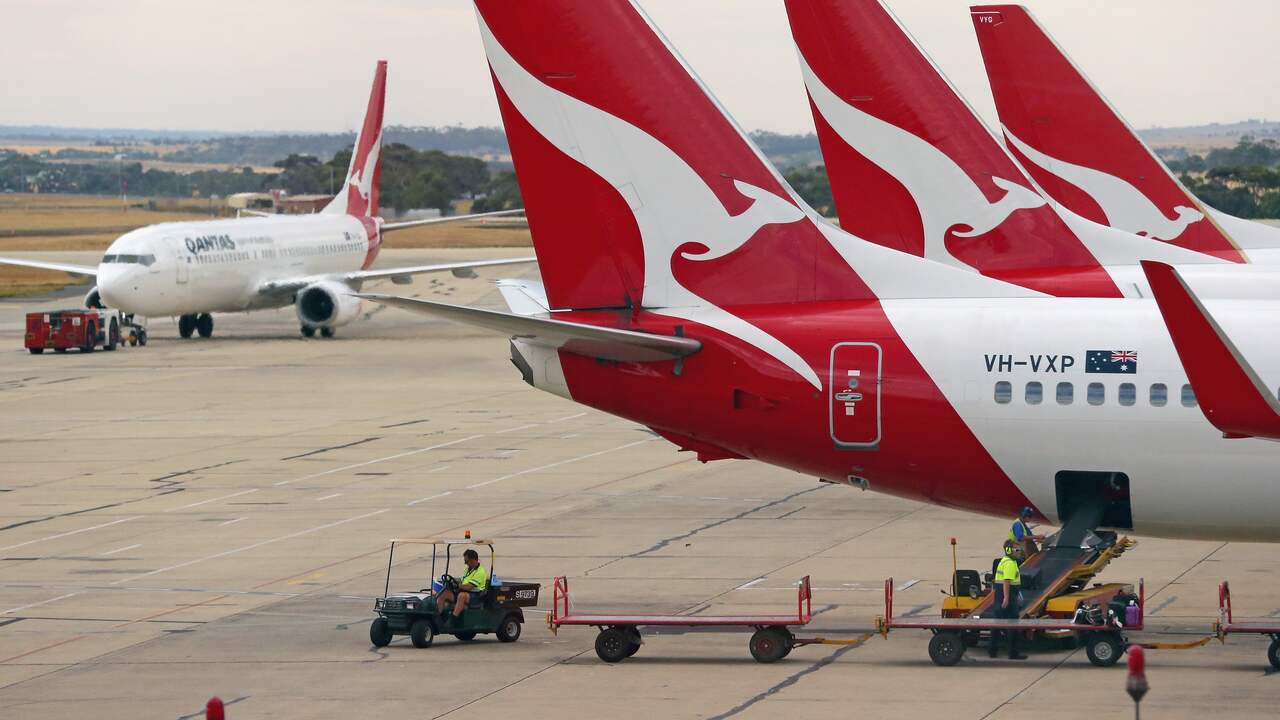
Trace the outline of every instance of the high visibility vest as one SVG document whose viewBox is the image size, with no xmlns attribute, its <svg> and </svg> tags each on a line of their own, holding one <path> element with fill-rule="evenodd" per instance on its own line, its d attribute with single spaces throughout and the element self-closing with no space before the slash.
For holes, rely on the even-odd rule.
<svg viewBox="0 0 1280 720">
<path fill-rule="evenodd" d="M 1012 586 L 1020 586 L 1020 569 L 1017 561 L 1010 557 L 1006 556 L 999 561 L 994 578 L 994 583 L 999 584 L 1006 580 L 1010 581 Z"/>
<path fill-rule="evenodd" d="M 1012 525 L 1008 534 L 1008 539 L 1019 543 L 1021 540 L 1031 536 L 1031 532 L 1028 526 L 1021 519 L 1017 519 Z M 1023 534 L 1023 538 L 1018 538 L 1014 528 L 1020 525 L 1022 526 Z"/>
<path fill-rule="evenodd" d="M 488 578 L 488 573 L 484 566 L 481 564 L 470 570 L 459 580 L 460 584 L 470 584 L 479 591 L 483 591 L 487 588 Z"/>
</svg>

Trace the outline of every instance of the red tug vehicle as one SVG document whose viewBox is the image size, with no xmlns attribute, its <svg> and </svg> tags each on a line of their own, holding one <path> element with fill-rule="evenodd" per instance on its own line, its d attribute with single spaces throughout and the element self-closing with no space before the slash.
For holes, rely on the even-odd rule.
<svg viewBox="0 0 1280 720">
<path fill-rule="evenodd" d="M 33 354 L 41 354 L 48 348 L 60 353 L 75 348 L 83 352 L 93 352 L 99 345 L 108 352 L 123 344 L 145 345 L 147 341 L 145 328 L 136 324 L 116 310 L 96 308 L 77 308 L 54 311 L 27 313 L 24 346 Z"/>
</svg>

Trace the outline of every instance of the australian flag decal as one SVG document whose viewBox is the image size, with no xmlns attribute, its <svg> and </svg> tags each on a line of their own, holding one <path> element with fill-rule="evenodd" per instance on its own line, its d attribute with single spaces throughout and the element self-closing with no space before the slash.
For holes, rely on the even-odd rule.
<svg viewBox="0 0 1280 720">
<path fill-rule="evenodd" d="M 1134 374 L 1137 370 L 1137 351 L 1105 351 L 1091 350 L 1086 352 L 1086 358 L 1085 369 L 1086 373 Z"/>
</svg>

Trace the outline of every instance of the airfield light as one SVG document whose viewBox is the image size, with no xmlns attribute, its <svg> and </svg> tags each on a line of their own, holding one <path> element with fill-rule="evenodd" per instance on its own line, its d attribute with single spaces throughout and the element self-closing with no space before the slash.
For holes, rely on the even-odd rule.
<svg viewBox="0 0 1280 720">
<path fill-rule="evenodd" d="M 206 707 L 206 720 L 224 720 L 225 716 L 224 709 L 224 703 L 219 697 L 215 696 L 208 700 Z"/>
<path fill-rule="evenodd" d="M 464 532 L 464 539 L 470 540 L 472 536 L 470 531 L 469 529 Z"/>
<path fill-rule="evenodd" d="M 1140 702 L 1150 688 L 1145 675 L 1145 659 L 1143 647 L 1135 645 L 1128 648 L 1128 676 L 1126 684 L 1126 690 L 1135 703 L 1135 720 L 1140 720 Z"/>
</svg>

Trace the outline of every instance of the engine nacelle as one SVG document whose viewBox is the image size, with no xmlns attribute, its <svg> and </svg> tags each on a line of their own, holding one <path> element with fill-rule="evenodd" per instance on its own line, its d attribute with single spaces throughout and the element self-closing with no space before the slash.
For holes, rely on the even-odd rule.
<svg viewBox="0 0 1280 720">
<path fill-rule="evenodd" d="M 322 328 L 327 327 L 331 328 L 347 324 L 357 317 L 362 305 L 361 300 L 350 295 L 351 289 L 344 284 L 332 281 L 321 281 L 308 286 L 298 293 L 295 300 L 295 307 L 299 320 L 304 326 Z"/>
<path fill-rule="evenodd" d="M 101 299 L 99 291 L 96 285 L 89 290 L 84 299 L 84 307 L 89 308 L 95 308 L 100 309 L 105 308 L 105 306 Z"/>
</svg>

